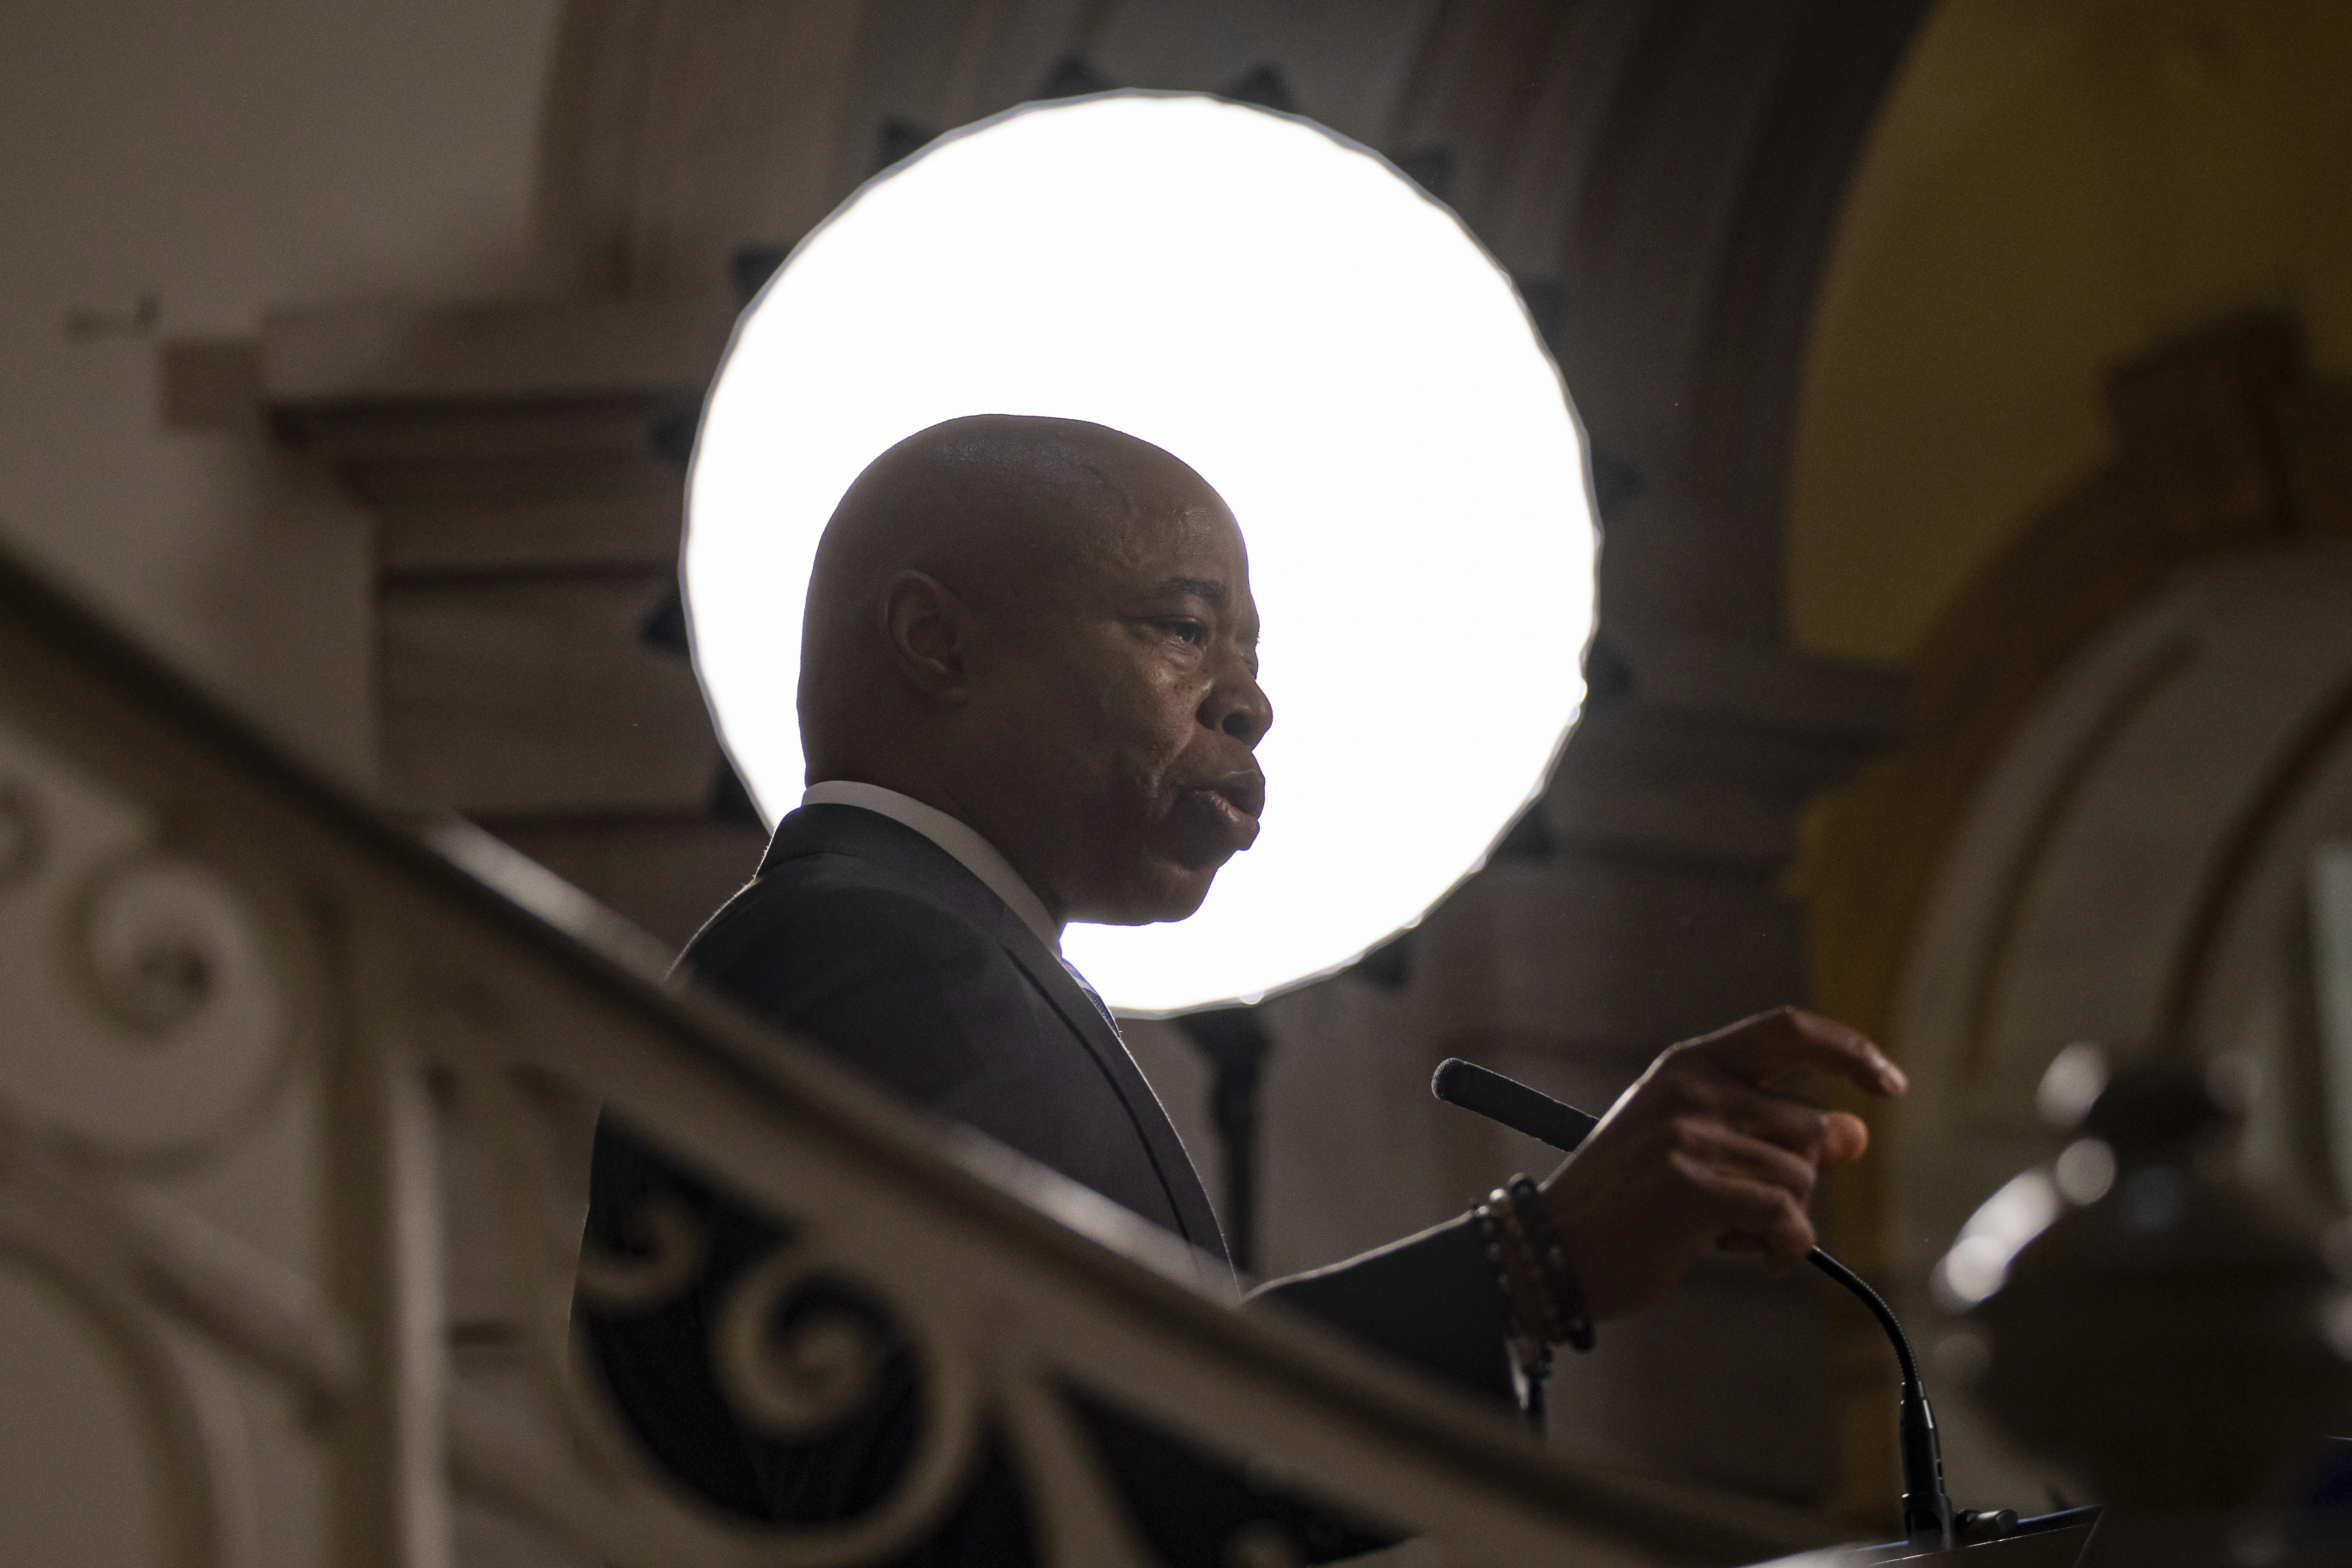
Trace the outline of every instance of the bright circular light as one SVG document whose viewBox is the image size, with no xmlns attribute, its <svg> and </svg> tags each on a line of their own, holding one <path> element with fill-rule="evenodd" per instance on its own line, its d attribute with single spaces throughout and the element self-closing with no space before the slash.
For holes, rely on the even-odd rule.
<svg viewBox="0 0 2352 1568">
<path fill-rule="evenodd" d="M 1202 472 L 1240 518 L 1265 626 L 1264 677 L 1279 718 L 1259 752 L 1270 784 L 1261 839 L 1225 868 L 1199 915 L 1177 926 L 1070 928 L 1065 951 L 1115 1006 L 1148 1013 L 1258 995 L 1339 966 L 1409 924 L 1483 859 L 1496 836 L 1538 789 L 1583 694 L 1579 662 L 1591 626 L 1593 531 L 1582 437 L 1558 376 L 1507 278 L 1456 219 L 1371 154 L 1308 122 L 1198 96 L 1128 93 L 1014 111 L 945 142 L 870 184 L 803 242 L 742 319 L 709 403 L 691 475 L 684 571 L 697 667 L 724 741 L 769 821 L 797 803 L 804 774 L 794 710 L 803 598 L 821 527 L 862 467 L 903 437 L 953 416 L 996 411 L 1092 419 L 1162 446 Z"/>
</svg>

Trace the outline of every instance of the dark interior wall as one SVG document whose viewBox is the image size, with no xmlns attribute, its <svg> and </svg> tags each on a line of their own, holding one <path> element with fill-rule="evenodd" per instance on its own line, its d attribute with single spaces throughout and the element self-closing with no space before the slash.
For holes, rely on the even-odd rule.
<svg viewBox="0 0 2352 1568">
<path fill-rule="evenodd" d="M 1 537 L 308 755 L 355 779 L 373 774 L 369 521 L 316 469 L 274 448 L 260 414 L 256 331 L 266 309 L 289 300 L 384 296 L 447 300 L 534 288 L 534 141 L 558 0 L 417 0 L 394 5 L 319 6 L 291 0 L 190 6 L 165 0 L 11 0 L 0 18 L 0 521 Z"/>
</svg>

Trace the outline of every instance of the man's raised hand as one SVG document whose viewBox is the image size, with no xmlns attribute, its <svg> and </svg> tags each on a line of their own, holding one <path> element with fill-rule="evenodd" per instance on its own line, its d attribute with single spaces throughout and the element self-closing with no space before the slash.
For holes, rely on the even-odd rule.
<svg viewBox="0 0 2352 1568">
<path fill-rule="evenodd" d="M 1864 1122 L 1850 1114 L 1818 1110 L 1769 1087 L 1802 1067 L 1832 1073 L 1877 1096 L 1895 1097 L 1908 1087 L 1902 1072 L 1872 1043 L 1853 1029 L 1800 1009 L 1785 1006 L 1667 1049 L 1617 1102 L 1580 1148 L 1542 1186 L 1543 1197 L 1580 1277 L 1591 1314 L 1597 1322 L 1626 1317 L 1665 1295 L 1707 1247 L 1759 1252 L 1776 1278 L 1795 1267 L 1816 1242 L 1807 1209 L 1821 1168 L 1857 1158 L 1869 1141 Z"/>
</svg>

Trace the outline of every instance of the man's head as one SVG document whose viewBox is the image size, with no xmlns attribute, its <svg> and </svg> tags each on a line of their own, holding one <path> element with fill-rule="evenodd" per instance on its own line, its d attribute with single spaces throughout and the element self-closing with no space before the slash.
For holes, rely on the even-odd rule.
<svg viewBox="0 0 2352 1568">
<path fill-rule="evenodd" d="M 874 460 L 842 499 L 819 546 L 807 606 L 798 706 L 811 782 L 847 778 L 898 790 L 958 816 L 996 845 L 1058 918 L 1121 924 L 1182 918 L 1198 908 L 1220 866 L 1255 838 L 1264 783 L 1251 753 L 1273 719 L 1256 679 L 1257 621 L 1241 534 L 1227 507 L 1201 477 L 1162 449 L 1100 426 L 1068 420 L 982 415 L 950 421 L 909 437 Z"/>
</svg>

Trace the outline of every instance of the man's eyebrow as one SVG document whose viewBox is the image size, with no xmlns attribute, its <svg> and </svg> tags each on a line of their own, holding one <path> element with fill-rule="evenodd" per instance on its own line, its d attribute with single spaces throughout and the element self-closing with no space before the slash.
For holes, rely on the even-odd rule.
<svg viewBox="0 0 2352 1568">
<path fill-rule="evenodd" d="M 1163 580 L 1153 590 L 1155 596 L 1168 596 L 1179 595 L 1192 595 L 1221 606 L 1228 601 L 1230 595 L 1226 584 L 1221 580 L 1177 576 Z"/>
</svg>

